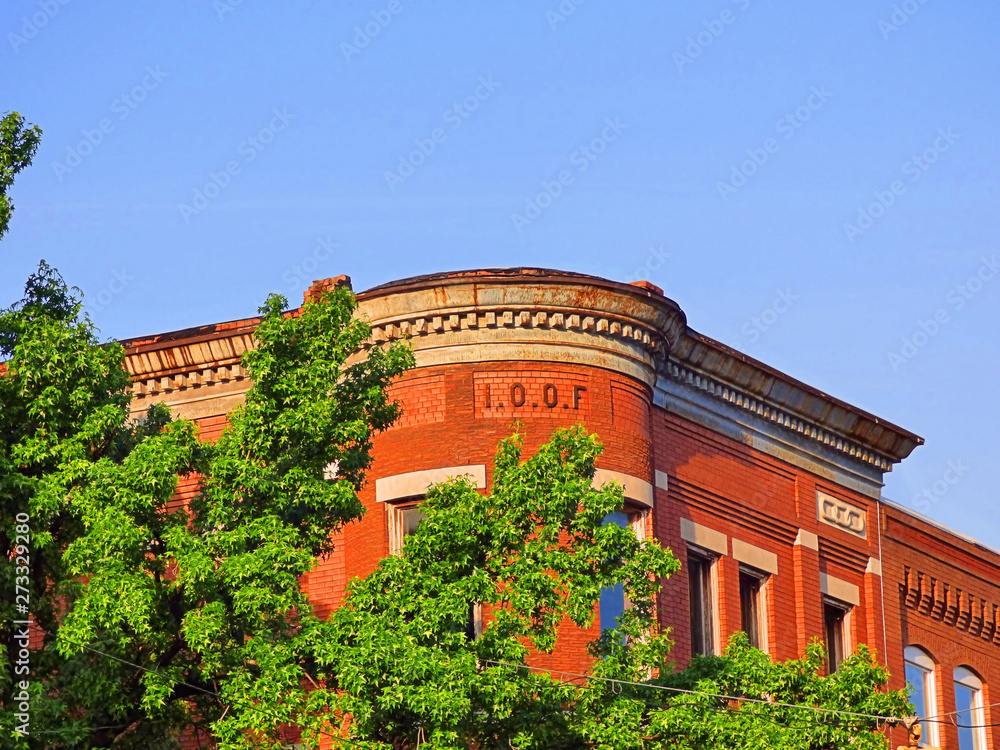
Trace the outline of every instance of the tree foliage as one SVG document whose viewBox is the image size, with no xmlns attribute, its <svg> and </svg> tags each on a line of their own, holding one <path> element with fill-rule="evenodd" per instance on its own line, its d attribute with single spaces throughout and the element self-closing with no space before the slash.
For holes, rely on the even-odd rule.
<svg viewBox="0 0 1000 750">
<path fill-rule="evenodd" d="M 661 580 L 679 569 L 675 558 L 655 542 L 640 542 L 632 530 L 603 522 L 607 514 L 624 506 L 623 488 L 613 484 L 597 490 L 590 485 L 601 444 L 580 427 L 559 431 L 534 455 L 522 462 L 520 436 L 505 440 L 498 450 L 491 491 L 483 495 L 468 481 L 454 480 L 431 489 L 421 507 L 425 516 L 400 553 L 383 561 L 369 577 L 353 583 L 346 604 L 326 623 L 322 661 L 339 693 L 330 700 L 336 716 L 346 718 L 350 738 L 372 748 L 441 750 L 456 748 L 604 748 L 610 750 L 742 748 L 885 748 L 880 721 L 832 711 L 902 717 L 910 712 L 904 693 L 882 693 L 888 675 L 862 646 L 833 676 L 823 676 L 824 648 L 815 642 L 801 660 L 776 664 L 737 633 L 722 657 L 698 657 L 681 673 L 669 662 L 670 634 L 658 629 L 655 603 Z M 547 654 L 559 645 L 558 626 L 566 620 L 584 628 L 593 622 L 602 587 L 622 584 L 630 604 L 615 629 L 607 631 L 589 647 L 595 660 L 587 677 L 529 668 L 531 650 Z M 486 625 L 480 638 L 466 637 L 469 608 L 479 602 L 486 611 Z M 816 711 L 777 706 L 777 702 L 830 710 Z M 733 702 L 729 697 L 751 698 L 762 702 Z"/>
<path fill-rule="evenodd" d="M 45 263 L 28 281 L 24 299 L 0 316 L 0 549 L 11 550 L 20 513 L 30 514 L 30 567 L 22 572 L 15 558 L 0 555 L 0 588 L 27 587 L 42 649 L 31 652 L 31 735 L 17 737 L 11 671 L 12 620 L 22 619 L 9 595 L 0 599 L 0 746 L 15 748 L 175 748 L 180 734 L 193 732 L 227 750 L 280 747 L 288 741 L 398 750 L 460 748 L 753 749 L 885 748 L 881 717 L 911 713 L 904 693 L 884 691 L 887 675 L 863 646 L 832 675 L 823 676 L 823 647 L 816 642 L 801 659 L 776 664 L 737 634 L 721 657 L 697 657 L 681 672 L 670 661 L 670 633 L 658 625 L 656 606 L 660 583 L 680 568 L 670 551 L 604 519 L 625 503 L 620 485 L 591 486 L 601 443 L 581 427 L 560 430 L 528 457 L 518 433 L 500 443 L 488 493 L 459 478 L 431 488 L 421 507 L 425 518 L 398 554 L 383 560 L 372 574 L 351 584 L 346 603 L 324 622 L 314 615 L 299 581 L 330 548 L 332 533 L 361 515 L 357 493 L 369 465 L 372 435 L 393 422 L 399 409 L 386 398 L 386 385 L 414 362 L 408 349 L 398 344 L 356 356 L 371 330 L 356 318 L 351 292 L 337 288 L 290 316 L 280 296 L 265 303 L 254 349 L 243 358 L 253 385 L 217 443 L 201 442 L 196 426 L 156 407 L 134 419 L 120 344 L 100 344 L 75 292 Z M 621 586 L 630 603 L 615 628 L 592 641 L 590 673 L 580 677 L 535 668 L 537 656 L 559 649 L 565 626 L 590 627 L 603 587 Z M 180 477 L 196 477 L 199 491 L 187 506 L 174 499 Z M 482 633 L 470 638 L 470 614 L 482 611 Z"/>
<path fill-rule="evenodd" d="M 41 139 L 41 130 L 37 125 L 27 126 L 23 117 L 17 112 L 9 112 L 0 119 L 0 239 L 2 239 L 7 230 L 14 206 L 7 194 L 15 176 L 24 168 L 30 164 Z"/>
<path fill-rule="evenodd" d="M 670 552 L 656 545 L 639 543 L 633 532 L 601 521 L 622 503 L 621 487 L 591 488 L 599 442 L 579 429 L 562 431 L 523 464 L 519 435 L 504 441 L 498 450 L 491 491 L 483 496 L 468 481 L 457 479 L 433 488 L 422 503 L 424 517 L 415 535 L 408 538 L 400 555 L 384 559 L 373 574 L 353 584 L 346 605 L 335 612 L 326 626 L 324 663 L 339 694 L 331 701 L 341 714 L 350 716 L 352 736 L 384 743 L 378 747 L 511 747 L 562 747 L 569 724 L 559 708 L 573 693 L 565 686 L 522 669 L 531 649 L 550 653 L 557 644 L 557 629 L 564 618 L 585 627 L 594 619 L 594 606 L 603 585 L 622 584 L 633 606 L 624 617 L 621 630 L 637 640 L 650 635 L 657 578 L 671 574 L 678 566 Z M 665 639 L 656 638 L 615 661 L 628 676 L 638 676 L 629 663 L 633 651 L 651 655 L 667 648 Z M 470 641 L 466 631 L 471 606 L 483 606 L 488 622 L 481 637 Z M 619 652 L 615 635 L 593 645 L 597 657 Z"/>
<path fill-rule="evenodd" d="M 371 330 L 353 315 L 356 303 L 346 287 L 328 292 L 293 316 L 283 313 L 285 299 L 272 296 L 262 308 L 255 349 L 243 358 L 253 385 L 216 445 L 200 442 L 196 426 L 155 406 L 140 419 L 130 419 L 130 389 L 120 344 L 99 345 L 76 293 L 44 262 L 28 282 L 24 300 L 0 315 L 0 360 L 7 360 L 0 389 L 0 546 L 11 550 L 17 513 L 30 513 L 30 569 L 28 577 L 32 615 L 45 646 L 31 656 L 31 735 L 15 737 L 10 663 L 11 621 L 19 618 L 8 595 L 21 573 L 12 558 L 0 557 L 0 640 L 0 734 L 2 747 L 115 748 L 173 748 L 183 730 L 215 735 L 223 748 L 280 746 L 283 725 L 307 724 L 311 704 L 306 688 L 317 676 L 311 636 L 316 622 L 299 580 L 330 547 L 331 533 L 362 512 L 356 493 L 369 463 L 372 434 L 391 425 L 399 410 L 386 396 L 385 386 L 413 362 L 409 350 L 396 344 L 349 363 Z M 180 476 L 199 476 L 202 490 L 187 508 L 173 500 Z M 327 479 L 329 466 L 337 466 L 336 478 Z"/>
</svg>

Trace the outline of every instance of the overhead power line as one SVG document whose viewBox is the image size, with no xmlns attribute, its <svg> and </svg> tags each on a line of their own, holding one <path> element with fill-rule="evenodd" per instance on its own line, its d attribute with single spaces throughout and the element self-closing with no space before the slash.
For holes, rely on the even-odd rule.
<svg viewBox="0 0 1000 750">
<path fill-rule="evenodd" d="M 895 724 L 902 721 L 895 717 L 863 713 L 798 704 L 794 704 L 744 696 L 733 696 L 646 683 L 569 672 L 562 670 L 553 670 L 525 665 L 516 665 L 504 662 L 490 661 L 490 663 L 511 668 L 524 669 L 568 676 L 579 679 L 596 680 L 647 689 L 659 690 L 681 694 L 707 697 L 725 700 L 812 711 L 818 713 L 837 714 Z"/>
</svg>

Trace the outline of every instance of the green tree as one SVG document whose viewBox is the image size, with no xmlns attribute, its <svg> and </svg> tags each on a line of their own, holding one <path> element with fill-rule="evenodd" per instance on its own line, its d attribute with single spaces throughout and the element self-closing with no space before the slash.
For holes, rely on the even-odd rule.
<svg viewBox="0 0 1000 750">
<path fill-rule="evenodd" d="M 24 118 L 17 112 L 9 112 L 0 119 L 0 240 L 6 234 L 14 206 L 7 194 L 16 175 L 23 169 L 30 164 L 40 142 L 41 130 L 37 125 L 26 126 Z"/>
<path fill-rule="evenodd" d="M 639 542 L 633 531 L 603 520 L 625 503 L 621 486 L 591 487 L 600 443 L 580 427 L 561 431 L 524 462 L 519 435 L 502 442 L 497 454 L 491 491 L 483 495 L 468 481 L 454 480 L 431 489 L 422 504 L 423 520 L 398 554 L 382 561 L 372 575 L 352 583 L 346 602 L 323 627 L 322 666 L 330 672 L 332 721 L 343 721 L 351 739 L 373 748 L 442 750 L 446 748 L 605 748 L 612 750 L 675 748 L 885 748 L 885 737 L 876 731 L 885 723 L 869 716 L 905 716 L 911 710 L 903 693 L 883 693 L 887 675 L 863 647 L 831 676 L 823 676 L 824 648 L 815 642 L 801 660 L 776 664 L 737 634 L 722 657 L 695 658 L 687 669 L 675 674 L 669 657 L 670 635 L 657 629 L 655 602 L 661 580 L 679 569 L 675 558 L 655 542 Z M 558 646 L 557 626 L 566 619 L 582 627 L 592 624 L 602 587 L 621 583 L 630 603 L 618 625 L 590 644 L 594 661 L 588 677 L 552 674 L 526 666 L 530 649 L 548 653 Z M 468 612 L 475 605 L 485 606 L 487 623 L 480 638 L 467 637 Z M 822 711 L 780 706 L 779 702 L 828 710 Z M 728 697 L 757 699 L 736 703 Z"/>
<path fill-rule="evenodd" d="M 199 442 L 196 426 L 155 407 L 138 420 L 130 419 L 130 388 L 119 343 L 99 345 L 77 294 L 44 262 L 27 283 L 24 300 L 0 314 L 0 459 L 0 549 L 10 550 L 27 535 L 21 560 L 0 555 L 0 747 L 18 748 L 173 748 L 183 730 L 214 736 L 222 748 L 279 747 L 284 725 L 310 727 L 315 703 L 306 687 L 323 682 L 314 653 L 317 623 L 299 581 L 331 547 L 331 533 L 363 512 L 356 494 L 369 464 L 372 435 L 395 420 L 399 407 L 387 400 L 386 385 L 412 364 L 412 354 L 402 345 L 371 349 L 363 359 L 350 360 L 371 332 L 354 314 L 357 305 L 348 288 L 337 288 L 289 316 L 284 298 L 271 297 L 262 308 L 255 349 L 243 357 L 253 385 L 216 445 Z M 10 595 L 18 584 L 28 593 L 31 615 L 45 648 L 32 651 L 28 675 L 11 677 L 18 652 L 11 621 L 25 618 Z M 173 501 L 179 476 L 200 475 L 202 491 L 187 509 Z M 23 679 L 31 694 L 30 735 L 19 737 L 16 700 Z M 329 466 L 337 466 L 336 478 L 326 479 Z"/>
</svg>

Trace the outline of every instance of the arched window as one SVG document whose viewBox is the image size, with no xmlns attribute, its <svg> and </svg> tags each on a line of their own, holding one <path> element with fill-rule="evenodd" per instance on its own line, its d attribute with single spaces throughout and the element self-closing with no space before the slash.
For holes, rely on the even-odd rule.
<svg viewBox="0 0 1000 750">
<path fill-rule="evenodd" d="M 920 648 L 913 646 L 907 646 L 904 652 L 905 666 L 905 678 L 912 692 L 910 698 L 916 709 L 916 715 L 923 719 L 938 713 L 937 708 L 934 673 L 935 665 L 930 656 Z M 937 723 L 923 723 L 924 735 L 922 745 L 938 745 Z"/>
<path fill-rule="evenodd" d="M 954 670 L 954 682 L 956 709 L 955 721 L 958 726 L 959 742 L 959 750 L 985 750 L 987 746 L 984 728 L 985 720 L 983 704 L 982 681 L 970 670 L 964 667 L 959 667 Z"/>
</svg>

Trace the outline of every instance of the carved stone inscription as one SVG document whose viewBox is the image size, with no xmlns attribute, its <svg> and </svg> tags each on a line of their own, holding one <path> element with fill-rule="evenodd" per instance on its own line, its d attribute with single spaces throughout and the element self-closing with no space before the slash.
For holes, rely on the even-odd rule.
<svg viewBox="0 0 1000 750">
<path fill-rule="evenodd" d="M 476 416 L 482 418 L 511 417 L 559 417 L 578 419 L 589 413 L 589 382 L 587 378 L 564 373 L 531 371 L 496 371 L 475 373 L 474 378 Z"/>
</svg>

